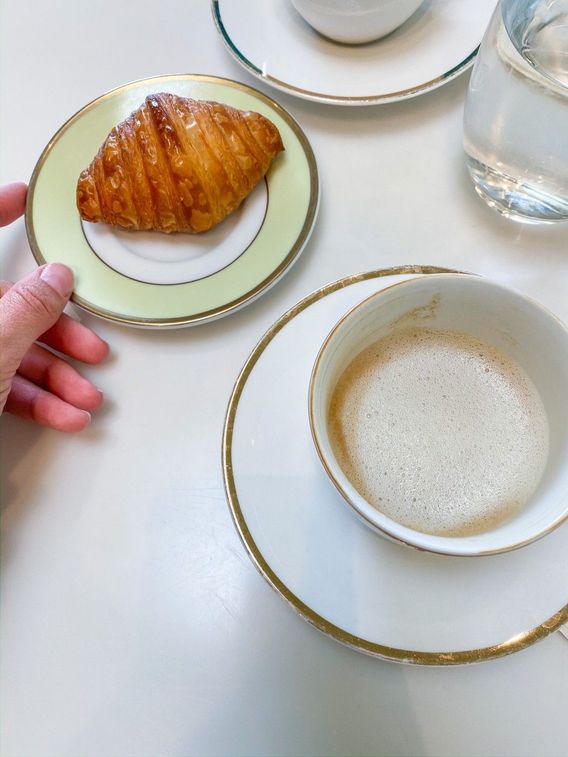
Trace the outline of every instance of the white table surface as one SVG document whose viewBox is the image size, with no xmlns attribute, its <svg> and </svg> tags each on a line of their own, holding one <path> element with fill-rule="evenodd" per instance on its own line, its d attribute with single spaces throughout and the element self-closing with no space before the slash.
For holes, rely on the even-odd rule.
<svg viewBox="0 0 568 757">
<path fill-rule="evenodd" d="M 401 104 L 363 109 L 341 109 L 309 103 L 267 89 L 301 122 L 315 149 L 323 187 L 317 228 L 299 263 L 272 291 L 236 315 L 203 327 L 166 333 L 135 331 L 80 315 L 111 344 L 112 357 L 102 366 L 85 370 L 106 394 L 106 403 L 85 434 L 69 437 L 5 416 L 1 419 L 2 460 L 1 756 L 8 757 L 181 757 L 192 755 L 543 755 L 563 757 L 568 750 L 568 642 L 559 632 L 519 654 L 476 666 L 446 669 L 407 667 L 367 658 L 326 638 L 295 615 L 256 573 L 239 541 L 224 498 L 219 446 L 227 399 L 239 369 L 258 338 L 283 311 L 314 288 L 355 271 L 407 263 L 433 264 L 476 271 L 533 296 L 568 321 L 568 227 L 532 228 L 509 224 L 484 207 L 471 189 L 461 155 L 461 119 L 467 74 L 434 93 Z M 66 118 L 104 91 L 136 78 L 176 72 L 210 73 L 260 86 L 229 57 L 214 29 L 207 0 L 168 0 L 153 6 L 137 1 L 20 0 L 2 4 L 0 30 L 1 181 L 28 180 L 41 149 Z M 21 220 L 1 233 L 3 278 L 17 278 L 34 268 Z"/>
</svg>

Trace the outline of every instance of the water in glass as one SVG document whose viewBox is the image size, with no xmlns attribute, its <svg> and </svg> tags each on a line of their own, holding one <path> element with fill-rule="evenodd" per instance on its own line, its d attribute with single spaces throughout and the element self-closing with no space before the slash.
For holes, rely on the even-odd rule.
<svg viewBox="0 0 568 757">
<path fill-rule="evenodd" d="M 531 223 L 543 223 L 568 220 L 568 0 L 502 0 L 498 6 L 485 36 L 472 74 L 464 114 L 464 144 L 468 168 L 478 194 L 492 207 L 512 219 Z"/>
</svg>

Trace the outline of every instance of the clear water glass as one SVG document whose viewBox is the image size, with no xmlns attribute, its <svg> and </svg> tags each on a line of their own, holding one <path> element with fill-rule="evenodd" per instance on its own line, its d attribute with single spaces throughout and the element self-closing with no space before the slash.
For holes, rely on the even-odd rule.
<svg viewBox="0 0 568 757">
<path fill-rule="evenodd" d="M 464 145 L 468 168 L 477 193 L 493 208 L 506 217 L 526 223 L 551 223 L 568 220 L 568 0 L 500 0 L 484 38 L 471 76 L 464 113 Z"/>
</svg>

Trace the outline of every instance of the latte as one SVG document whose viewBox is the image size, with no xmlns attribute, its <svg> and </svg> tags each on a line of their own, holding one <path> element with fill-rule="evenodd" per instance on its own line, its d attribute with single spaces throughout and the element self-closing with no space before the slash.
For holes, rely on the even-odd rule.
<svg viewBox="0 0 568 757">
<path fill-rule="evenodd" d="M 343 372 L 331 397 L 328 413 L 328 427 L 334 453 L 347 478 L 370 504 L 395 521 L 423 533 L 447 536 L 463 536 L 485 532 L 508 520 L 525 505 L 537 487 L 546 465 L 549 441 L 548 421 L 541 397 L 525 371 L 506 354 L 473 337 L 458 332 L 415 329 L 399 331 L 375 343 L 358 355 Z"/>
</svg>

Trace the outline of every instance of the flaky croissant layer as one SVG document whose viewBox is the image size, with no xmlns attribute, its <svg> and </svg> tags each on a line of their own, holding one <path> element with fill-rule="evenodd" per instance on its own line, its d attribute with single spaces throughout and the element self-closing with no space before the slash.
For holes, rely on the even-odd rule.
<svg viewBox="0 0 568 757">
<path fill-rule="evenodd" d="M 265 174 L 275 156 L 284 149 L 278 129 L 266 118 L 256 112 L 240 110 L 214 102 L 193 100 L 168 93 L 158 93 L 147 97 L 141 107 L 112 130 L 87 169 L 81 172 L 77 186 L 77 206 L 83 220 L 95 222 L 102 221 L 112 225 L 134 230 L 156 230 L 164 232 L 203 232 L 211 228 L 236 209 Z"/>
</svg>

